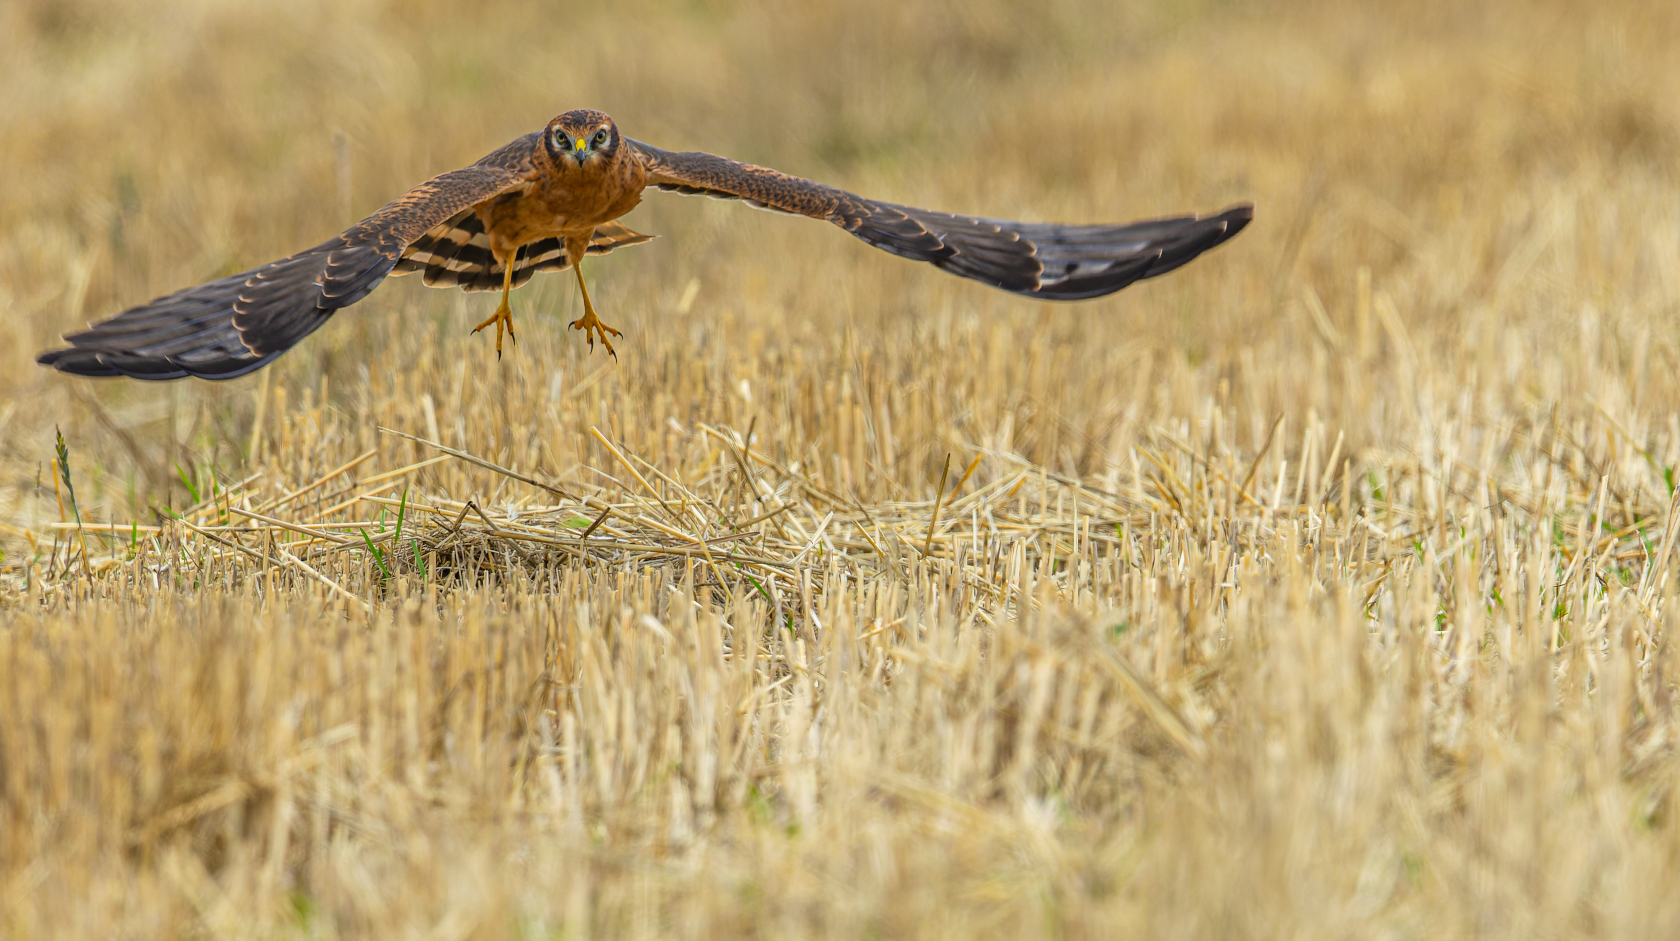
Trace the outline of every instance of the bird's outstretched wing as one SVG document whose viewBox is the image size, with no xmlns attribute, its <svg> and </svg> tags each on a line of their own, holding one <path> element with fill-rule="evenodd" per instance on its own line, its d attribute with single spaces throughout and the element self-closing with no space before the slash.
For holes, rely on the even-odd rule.
<svg viewBox="0 0 1680 941">
<path fill-rule="evenodd" d="M 1113 293 L 1138 280 L 1168 272 L 1237 234 L 1252 218 L 1251 205 L 1235 205 L 1209 217 L 1184 216 L 1114 225 L 1062 225 L 977 218 L 880 202 L 805 179 L 702 152 L 668 152 L 639 142 L 625 141 L 635 146 L 650 174 L 648 185 L 665 191 L 744 200 L 756 206 L 833 222 L 870 245 L 1010 292 L 1044 299 L 1067 300 L 1090 298 Z"/>
<path fill-rule="evenodd" d="M 260 368 L 322 325 L 336 310 L 351 305 L 371 292 L 401 262 L 405 249 L 439 225 L 481 201 L 524 186 L 533 176 L 531 158 L 541 132 L 520 138 L 470 166 L 429 179 L 339 235 L 315 247 L 255 269 L 166 295 L 64 338 L 72 346 L 40 354 L 37 361 L 65 372 L 90 376 L 126 376 L 156 380 L 193 376 L 227 380 Z"/>
</svg>

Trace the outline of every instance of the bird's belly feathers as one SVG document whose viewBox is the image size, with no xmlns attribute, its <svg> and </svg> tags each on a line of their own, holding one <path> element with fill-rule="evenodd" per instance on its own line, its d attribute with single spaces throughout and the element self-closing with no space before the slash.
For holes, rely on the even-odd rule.
<svg viewBox="0 0 1680 941">
<path fill-rule="evenodd" d="M 615 173 L 593 174 L 574 173 L 546 185 L 504 194 L 475 207 L 498 254 L 544 238 L 567 235 L 587 237 L 596 227 L 626 214 L 640 202 L 641 187 Z"/>
</svg>

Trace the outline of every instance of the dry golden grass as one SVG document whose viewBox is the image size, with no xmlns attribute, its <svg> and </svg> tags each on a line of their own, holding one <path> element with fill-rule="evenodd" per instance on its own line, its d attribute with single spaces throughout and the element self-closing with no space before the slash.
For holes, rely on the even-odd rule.
<svg viewBox="0 0 1680 941">
<path fill-rule="evenodd" d="M 1096 0 L 690 4 L 156 3 L 38 0 L 0 5 L 0 618 L 0 937 L 813 937 L 1663 937 L 1680 931 L 1680 792 L 1674 468 L 1680 464 L 1680 107 L 1672 89 L 1680 8 L 1661 3 L 1121 4 Z M 604 316 L 627 330 L 616 366 L 565 332 L 578 304 L 566 278 L 540 279 L 514 296 L 521 341 L 501 363 L 469 329 L 493 303 L 395 280 L 261 374 L 223 385 L 74 381 L 29 362 L 63 330 L 156 294 L 308 246 L 416 182 L 584 104 L 611 111 L 632 137 L 746 158 L 897 201 L 1003 216 L 1095 221 L 1256 202 L 1252 229 L 1183 271 L 1091 304 L 1040 306 L 881 255 L 822 225 L 657 195 L 630 222 L 667 237 L 590 265 Z M 74 503 L 54 450 L 62 428 Z"/>
</svg>

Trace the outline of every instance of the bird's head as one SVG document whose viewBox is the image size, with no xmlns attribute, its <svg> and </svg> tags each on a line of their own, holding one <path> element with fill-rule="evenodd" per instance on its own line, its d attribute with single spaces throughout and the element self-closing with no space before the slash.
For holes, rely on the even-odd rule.
<svg viewBox="0 0 1680 941">
<path fill-rule="evenodd" d="M 545 132 L 545 146 L 557 164 L 564 166 L 567 161 L 574 161 L 580 168 L 596 158 L 611 159 L 620 144 L 619 132 L 611 118 L 603 112 L 587 109 L 579 109 L 562 114 L 551 121 Z"/>
</svg>

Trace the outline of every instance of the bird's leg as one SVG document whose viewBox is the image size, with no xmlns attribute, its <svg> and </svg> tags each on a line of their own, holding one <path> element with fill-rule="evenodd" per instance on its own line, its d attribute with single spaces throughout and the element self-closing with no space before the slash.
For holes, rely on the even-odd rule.
<svg viewBox="0 0 1680 941">
<path fill-rule="evenodd" d="M 607 352 L 616 360 L 616 353 L 606 334 L 622 336 L 621 332 L 601 322 L 598 318 L 590 300 L 581 272 L 581 262 L 574 262 L 573 266 L 581 292 L 585 311 L 583 317 L 570 323 L 571 328 L 583 330 L 588 338 L 591 351 L 596 337 L 598 336 Z"/>
<path fill-rule="evenodd" d="M 494 314 L 488 319 L 476 326 L 472 332 L 476 334 L 480 330 L 494 324 L 497 330 L 496 350 L 499 361 L 502 351 L 502 337 L 505 323 L 506 334 L 517 344 L 517 339 L 514 333 L 509 301 L 517 251 L 509 254 L 505 262 L 504 288 L 500 304 Z"/>
</svg>

